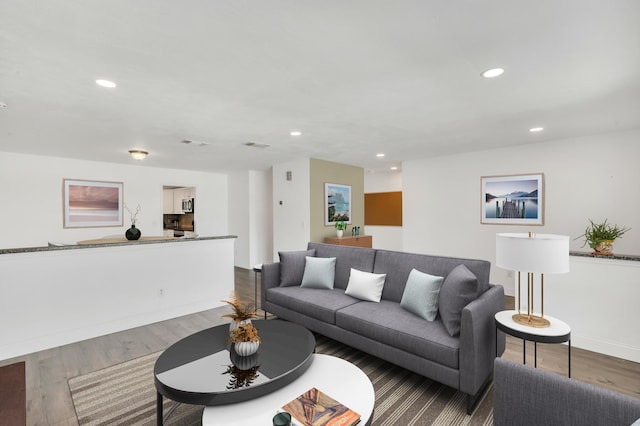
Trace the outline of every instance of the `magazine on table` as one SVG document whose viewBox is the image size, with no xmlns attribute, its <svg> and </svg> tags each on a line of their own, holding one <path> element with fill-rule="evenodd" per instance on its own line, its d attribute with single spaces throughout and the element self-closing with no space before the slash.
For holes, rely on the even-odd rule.
<svg viewBox="0 0 640 426">
<path fill-rule="evenodd" d="M 283 406 L 282 410 L 288 412 L 296 422 L 291 424 L 298 424 L 302 426 L 353 426 L 360 422 L 360 415 L 323 392 L 314 387 Z"/>
</svg>

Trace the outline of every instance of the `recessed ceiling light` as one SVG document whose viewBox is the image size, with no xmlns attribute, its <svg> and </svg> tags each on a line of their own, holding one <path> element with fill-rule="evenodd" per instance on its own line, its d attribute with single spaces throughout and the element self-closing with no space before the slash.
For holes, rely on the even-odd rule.
<svg viewBox="0 0 640 426">
<path fill-rule="evenodd" d="M 484 71 L 481 75 L 486 78 L 493 78 L 501 75 L 504 73 L 504 69 L 500 68 L 495 68 Z"/>
<path fill-rule="evenodd" d="M 292 136 L 300 136 L 302 133 L 299 131 L 291 131 L 290 134 Z"/>
<path fill-rule="evenodd" d="M 7 108 L 7 104 L 5 103 L 0 101 L 0 108 Z"/>
<path fill-rule="evenodd" d="M 101 79 L 97 79 L 95 83 L 103 87 L 110 88 L 114 88 L 116 87 L 116 83 L 113 82 L 108 80 Z"/>
<path fill-rule="evenodd" d="M 377 156 L 375 157 L 381 158 L 385 156 L 385 154 L 383 153 L 379 153 L 375 155 Z"/>
<path fill-rule="evenodd" d="M 389 168 L 392 170 L 398 170 L 398 167 L 397 166 L 393 166 Z"/>
<path fill-rule="evenodd" d="M 128 151 L 130 154 L 134 159 L 139 161 L 145 159 L 148 154 L 148 152 L 143 150 L 133 149 Z"/>
<path fill-rule="evenodd" d="M 542 127 L 532 127 L 534 128 L 530 128 L 529 131 L 533 133 L 538 132 L 540 132 L 544 130 L 544 128 Z"/>
<path fill-rule="evenodd" d="M 267 148 L 271 146 L 269 145 L 260 143 L 252 142 L 248 142 L 244 144 L 245 146 L 257 148 Z"/>
</svg>

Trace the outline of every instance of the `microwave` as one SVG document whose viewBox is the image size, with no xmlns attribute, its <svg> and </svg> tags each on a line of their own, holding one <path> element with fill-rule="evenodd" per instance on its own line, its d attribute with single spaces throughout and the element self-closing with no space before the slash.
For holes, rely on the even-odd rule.
<svg viewBox="0 0 640 426">
<path fill-rule="evenodd" d="M 183 213 L 193 213 L 194 211 L 194 199 L 192 198 L 182 199 L 182 209 Z"/>
</svg>

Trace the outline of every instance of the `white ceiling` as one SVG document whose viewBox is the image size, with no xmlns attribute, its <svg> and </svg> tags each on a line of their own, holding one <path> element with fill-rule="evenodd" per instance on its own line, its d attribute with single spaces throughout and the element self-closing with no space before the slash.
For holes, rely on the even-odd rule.
<svg viewBox="0 0 640 426">
<path fill-rule="evenodd" d="M 404 160 L 529 143 L 640 127 L 640 0 L 460 0 L 452 1 L 328 0 L 184 0 L 0 0 L 0 101 L 8 106 L 0 109 L 0 151 L 17 152 L 133 164 L 126 151 L 136 147 L 151 152 L 141 165 L 211 171 L 259 169 L 299 157 L 311 157 L 384 171 Z M 480 78 L 481 71 L 498 66 L 507 70 L 501 78 Z M 94 84 L 97 77 L 115 81 L 119 87 L 107 90 Z M 248 141 L 271 145 L 263 149 L 244 146 Z M 534 134 L 527 131 L 534 126 L 545 126 L 545 132 Z M 290 130 L 301 130 L 302 137 L 289 136 Z M 181 144 L 184 139 L 208 144 Z"/>
</svg>

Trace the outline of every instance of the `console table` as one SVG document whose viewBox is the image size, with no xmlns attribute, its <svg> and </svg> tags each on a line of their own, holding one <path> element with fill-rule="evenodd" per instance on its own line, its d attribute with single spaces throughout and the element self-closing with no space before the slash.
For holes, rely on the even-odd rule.
<svg viewBox="0 0 640 426">
<path fill-rule="evenodd" d="M 361 235 L 357 236 L 331 237 L 324 237 L 324 243 L 329 244 L 347 246 L 361 247 L 368 248 L 372 248 L 372 236 L 368 235 Z"/>
</svg>

